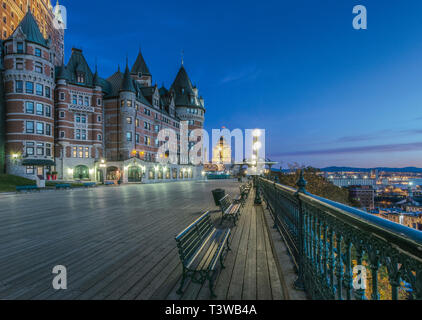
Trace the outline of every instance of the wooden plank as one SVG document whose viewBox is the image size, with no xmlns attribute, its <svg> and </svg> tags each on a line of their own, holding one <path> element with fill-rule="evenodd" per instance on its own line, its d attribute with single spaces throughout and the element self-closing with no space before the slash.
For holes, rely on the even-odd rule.
<svg viewBox="0 0 422 320">
<path fill-rule="evenodd" d="M 269 262 L 267 261 L 273 257 L 267 254 L 267 251 L 265 243 L 265 234 L 268 232 L 263 223 L 265 223 L 263 220 L 261 208 L 256 209 L 257 219 L 257 230 L 258 235 L 257 242 L 257 281 L 258 285 L 257 290 L 257 299 L 262 300 L 268 300 L 272 299 L 272 295 L 270 281 L 268 266 Z"/>
<path fill-rule="evenodd" d="M 244 277 L 244 283 L 242 293 L 242 300 L 256 300 L 257 294 L 257 232 L 256 213 L 255 206 L 252 206 L 250 212 L 251 217 L 250 224 L 250 232 L 248 241 L 247 246 L 246 267 Z"/>
</svg>

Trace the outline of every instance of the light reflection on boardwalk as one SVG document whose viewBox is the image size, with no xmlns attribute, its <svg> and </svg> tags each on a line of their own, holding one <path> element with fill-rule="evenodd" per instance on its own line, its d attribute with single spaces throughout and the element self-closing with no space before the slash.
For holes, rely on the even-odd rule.
<svg viewBox="0 0 422 320">
<path fill-rule="evenodd" d="M 30 194 L 0 196 L 0 299 L 209 299 L 208 287 L 189 283 L 182 298 L 175 293 L 181 276 L 181 267 L 175 243 L 174 236 L 207 210 L 216 210 L 210 190 L 221 187 L 233 195 L 237 195 L 239 183 L 232 181 L 211 181 L 207 182 L 184 182 L 150 185 L 132 185 L 84 190 L 43 192 Z M 226 268 L 218 276 L 215 290 L 219 299 L 282 299 L 283 295 L 261 208 L 253 206 L 251 195 L 240 219 L 237 227 L 233 229 L 232 248 L 226 259 Z M 54 265 L 66 265 L 68 274 L 68 290 L 54 291 L 51 285 L 53 277 L 51 272 Z M 220 218 L 219 213 L 214 213 L 214 219 Z"/>
</svg>

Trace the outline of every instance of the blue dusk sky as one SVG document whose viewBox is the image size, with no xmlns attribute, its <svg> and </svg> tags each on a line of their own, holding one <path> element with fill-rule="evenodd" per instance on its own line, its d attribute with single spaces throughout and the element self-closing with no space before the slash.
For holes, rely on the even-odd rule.
<svg viewBox="0 0 422 320">
<path fill-rule="evenodd" d="M 205 99 L 207 112 L 205 126 L 208 131 L 224 126 L 231 129 L 262 128 L 266 130 L 266 156 L 285 165 L 292 162 L 319 167 L 334 165 L 363 167 L 386 166 L 422 166 L 422 0 L 391 1 L 387 0 L 345 0 L 205 1 L 166 0 L 148 1 L 99 1 L 63 0 L 59 3 L 67 7 L 68 27 L 65 37 L 66 55 L 68 60 L 72 46 L 82 48 L 91 68 L 97 62 L 100 75 L 106 78 L 116 71 L 119 64 L 123 69 L 127 55 L 132 66 L 140 47 L 156 84 L 170 87 L 179 68 L 183 49 L 185 66 L 191 79 Z M 352 10 L 355 5 L 365 5 L 368 12 L 368 30 L 354 30 L 352 25 L 353 15 Z"/>
</svg>

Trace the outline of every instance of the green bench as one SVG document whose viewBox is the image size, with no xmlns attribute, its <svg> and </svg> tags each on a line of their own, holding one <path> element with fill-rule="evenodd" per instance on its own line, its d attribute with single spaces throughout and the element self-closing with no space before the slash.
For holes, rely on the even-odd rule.
<svg viewBox="0 0 422 320">
<path fill-rule="evenodd" d="M 71 189 L 71 185 L 69 184 L 56 184 L 55 187 L 56 190 L 63 189 Z"/>
<path fill-rule="evenodd" d="M 244 184 L 239 187 L 240 189 L 240 195 L 242 203 L 243 205 L 245 202 L 245 201 L 248 197 L 249 193 L 251 189 L 251 185 L 248 183 L 246 184 Z"/>
<path fill-rule="evenodd" d="M 40 188 L 36 185 L 26 185 L 24 186 L 16 186 L 16 190 L 17 192 L 26 191 L 30 191 L 34 190 L 36 191 L 40 191 Z"/>
<path fill-rule="evenodd" d="M 216 274 L 218 270 L 224 268 L 223 260 L 230 249 L 230 229 L 216 229 L 211 220 L 209 210 L 196 220 L 175 238 L 183 268 L 183 272 L 180 286 L 176 293 L 183 294 L 183 287 L 187 278 L 191 278 L 192 282 L 203 284 L 207 279 L 209 282 L 209 288 L 211 297 L 216 297 L 213 289 Z"/>
<path fill-rule="evenodd" d="M 237 221 L 240 214 L 241 201 L 235 201 L 231 198 L 229 194 L 228 194 L 223 197 L 223 198 L 219 200 L 222 215 L 221 219 L 221 223 L 225 220 L 232 220 L 234 225 L 236 225 L 236 221 Z"/>
<path fill-rule="evenodd" d="M 87 188 L 91 187 L 95 187 L 96 185 L 96 183 L 94 182 L 87 182 L 82 185 L 85 185 L 83 186 Z"/>
</svg>

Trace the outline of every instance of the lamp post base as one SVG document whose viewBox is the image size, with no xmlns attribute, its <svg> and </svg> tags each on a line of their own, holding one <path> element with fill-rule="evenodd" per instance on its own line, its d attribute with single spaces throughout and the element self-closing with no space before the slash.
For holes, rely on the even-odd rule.
<svg viewBox="0 0 422 320">
<path fill-rule="evenodd" d="M 260 195 L 259 189 L 258 182 L 257 183 L 258 177 L 256 176 L 254 176 L 254 180 L 255 194 L 254 204 L 257 205 L 263 204 L 262 203 L 262 201 Z"/>
</svg>

